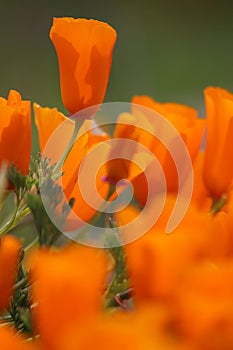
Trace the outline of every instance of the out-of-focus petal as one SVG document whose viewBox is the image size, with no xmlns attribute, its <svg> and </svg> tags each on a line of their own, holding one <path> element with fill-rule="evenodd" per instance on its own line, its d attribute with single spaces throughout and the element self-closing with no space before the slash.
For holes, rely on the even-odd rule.
<svg viewBox="0 0 233 350">
<path fill-rule="evenodd" d="M 0 311 L 1 311 L 8 306 L 9 300 L 12 295 L 13 291 L 13 286 L 16 280 L 17 274 L 17 268 L 19 259 L 19 255 L 21 246 L 19 240 L 14 237 L 9 235 L 5 235 L 0 241 Z"/>
<path fill-rule="evenodd" d="M 101 308 L 101 294 L 103 290 L 107 271 L 106 264 L 106 258 L 103 253 L 95 249 L 79 246 L 75 244 L 64 248 L 58 251 L 50 251 L 45 249 L 37 252 L 32 263 L 32 270 L 31 277 L 33 282 L 32 289 L 33 299 L 35 303 L 35 307 L 33 311 L 35 325 L 41 336 L 41 340 L 45 345 L 46 349 L 53 349 L 57 350 L 58 335 L 64 334 L 72 325 L 80 325 L 85 321 L 91 318 L 98 313 Z"/>
</svg>

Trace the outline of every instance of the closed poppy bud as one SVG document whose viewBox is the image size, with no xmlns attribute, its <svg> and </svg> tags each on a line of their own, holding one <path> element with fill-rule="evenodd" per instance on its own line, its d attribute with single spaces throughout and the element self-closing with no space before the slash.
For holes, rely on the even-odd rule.
<svg viewBox="0 0 233 350">
<path fill-rule="evenodd" d="M 233 164 L 232 159 L 233 137 L 233 94 L 223 89 L 215 87 L 208 87 L 204 92 L 205 98 L 207 121 L 207 127 L 206 146 L 204 160 L 204 182 L 209 194 L 218 199 L 223 195 L 227 193 L 231 184 L 233 177 Z"/>
<path fill-rule="evenodd" d="M 30 101 L 22 101 L 20 94 L 17 91 L 11 90 L 7 100 L 0 97 L 0 163 L 4 162 L 8 164 L 13 163 L 18 170 L 20 170 L 24 176 L 28 171 L 30 161 L 31 147 L 31 130 L 30 107 Z"/>
<path fill-rule="evenodd" d="M 112 60 L 112 54 L 117 35 L 115 30 L 108 24 L 95 20 L 67 18 L 54 18 L 53 25 L 50 32 L 50 36 L 56 50 L 58 58 L 60 74 L 60 82 L 62 99 L 65 106 L 70 113 L 74 114 L 85 108 L 101 104 L 104 98 L 108 82 Z M 90 111 L 83 117 L 90 117 L 94 114 Z"/>
<path fill-rule="evenodd" d="M 17 265 L 19 260 L 20 248 L 20 244 L 18 240 L 13 236 L 7 235 L 0 240 L 0 311 L 7 307 L 8 303 L 13 291 L 13 285 L 15 281 L 17 273 Z"/>
</svg>

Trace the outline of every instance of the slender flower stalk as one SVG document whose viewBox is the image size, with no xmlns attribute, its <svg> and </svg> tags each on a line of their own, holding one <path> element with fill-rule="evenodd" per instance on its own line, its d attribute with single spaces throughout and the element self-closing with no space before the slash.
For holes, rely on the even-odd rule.
<svg viewBox="0 0 233 350">
<path fill-rule="evenodd" d="M 56 177 L 59 176 L 59 173 L 65 161 L 70 153 L 72 149 L 77 136 L 85 120 L 86 119 L 80 118 L 75 121 L 73 133 L 67 146 L 62 155 L 60 159 L 54 168 L 53 177 L 54 180 L 56 180 Z"/>
</svg>

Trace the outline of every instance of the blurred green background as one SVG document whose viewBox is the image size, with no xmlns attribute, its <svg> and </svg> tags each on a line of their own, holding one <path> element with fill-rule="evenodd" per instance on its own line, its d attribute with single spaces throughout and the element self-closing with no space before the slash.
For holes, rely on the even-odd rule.
<svg viewBox="0 0 233 350">
<path fill-rule="evenodd" d="M 93 18 L 105 21 L 115 27 L 118 33 L 118 41 L 114 52 L 112 72 L 105 101 L 130 101 L 133 94 L 147 94 L 161 101 L 173 101 L 189 104 L 199 108 L 201 114 L 204 114 L 203 89 L 209 85 L 218 85 L 233 91 L 233 1 L 226 0 L 220 1 L 203 0 L 187 1 L 137 0 L 133 1 L 121 0 L 114 1 L 100 0 L 73 1 L 69 0 L 49 1 L 42 0 L 38 1 L 20 0 L 22 1 L 1 1 L 0 26 L 1 63 L 0 68 L 0 95 L 6 97 L 10 88 L 18 89 L 25 99 L 29 99 L 37 102 L 43 106 L 57 106 L 61 111 L 65 111 L 60 98 L 58 69 L 55 51 L 49 38 L 49 30 L 54 16 L 65 16 Z"/>
</svg>

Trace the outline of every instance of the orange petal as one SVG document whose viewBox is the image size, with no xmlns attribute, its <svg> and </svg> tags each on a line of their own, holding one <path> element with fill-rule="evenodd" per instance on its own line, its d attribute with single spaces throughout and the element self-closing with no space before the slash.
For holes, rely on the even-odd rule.
<svg viewBox="0 0 233 350">
<path fill-rule="evenodd" d="M 117 350 L 121 349 L 134 350 L 165 348 L 163 343 L 159 341 L 152 342 L 152 337 L 148 330 L 142 322 L 139 317 L 137 318 L 132 315 L 120 315 L 111 316 L 111 315 L 100 316 L 87 324 L 84 323 L 80 329 L 74 328 L 68 331 L 65 336 L 59 343 L 57 350 L 64 350 L 68 348 L 72 350 L 80 349 L 85 350 L 95 349 L 96 350 Z"/>
<path fill-rule="evenodd" d="M 147 96 L 135 96 L 132 100 L 132 108 L 134 112 L 140 109 L 135 105 L 140 105 L 149 108 L 141 111 L 141 114 L 144 114 L 144 119 L 148 118 L 148 122 L 153 123 L 153 119 L 149 109 L 154 111 L 158 113 L 165 118 L 165 120 L 173 125 L 177 131 L 177 133 L 183 140 L 186 146 L 192 161 L 194 161 L 200 148 L 203 136 L 205 124 L 205 121 L 197 118 L 197 111 L 190 107 L 174 103 L 159 103 Z M 166 145 L 164 145 L 155 136 L 149 147 L 163 168 L 167 186 L 169 192 L 177 192 L 178 186 L 178 176 L 176 166 L 174 161 L 168 150 Z M 153 125 L 151 125 L 152 134 L 160 136 L 163 141 L 163 133 L 166 132 L 166 137 L 168 132 L 164 126 L 166 125 L 161 122 L 160 128 L 153 131 Z M 171 146 L 173 141 L 176 145 L 176 138 L 170 140 L 170 144 Z M 148 136 L 144 137 L 148 139 Z M 153 117 L 156 118 L 155 114 Z"/>
<path fill-rule="evenodd" d="M 35 303 L 34 314 L 35 325 L 40 334 L 41 340 L 47 349 L 57 349 L 58 335 L 64 334 L 68 329 L 74 325 L 78 326 L 98 313 L 101 307 L 101 294 L 103 289 L 107 271 L 106 256 L 101 252 L 97 250 L 72 244 L 58 251 L 53 251 L 44 249 L 37 252 L 34 259 L 31 276 L 33 282 L 32 289 L 33 299 Z"/>
<path fill-rule="evenodd" d="M 125 247 L 129 274 L 132 284 L 135 288 L 135 296 L 137 303 L 142 303 L 150 301 L 154 302 L 165 298 L 166 299 L 172 297 L 178 284 L 179 284 L 186 269 L 198 260 L 203 251 L 203 242 L 205 242 L 205 233 L 208 226 L 208 218 L 202 216 L 195 208 L 190 206 L 190 209 L 176 230 L 170 234 L 165 234 L 165 228 L 174 206 L 176 197 L 169 195 L 162 214 L 154 227 L 137 240 L 129 244 Z M 130 234 L 122 226 L 136 218 L 141 213 L 133 207 L 128 207 L 116 215 L 121 234 Z M 141 215 L 144 214 L 142 209 Z"/>
<path fill-rule="evenodd" d="M 232 330 L 233 321 L 232 312 L 232 299 L 233 285 L 232 281 L 233 271 L 233 266 L 232 261 L 224 261 L 214 264 L 208 261 L 206 261 L 193 267 L 183 279 L 183 283 L 177 286 L 176 311 L 180 329 L 184 336 L 193 342 L 203 341 L 204 339 L 205 344 L 204 348 L 209 349 L 230 349 L 233 343 Z"/>
<path fill-rule="evenodd" d="M 8 164 L 13 163 L 22 173 L 22 174 L 26 175 L 28 171 L 30 161 L 31 149 L 31 126 L 30 105 L 30 101 L 22 101 L 20 95 L 17 91 L 11 90 L 8 97 L 8 101 L 2 98 L 0 100 L 0 141 L 1 145 L 0 152 L 0 163 L 6 161 Z"/>
<path fill-rule="evenodd" d="M 188 106 L 175 103 L 160 103 L 152 99 L 151 97 L 147 96 L 134 96 L 132 100 L 132 103 L 144 106 L 145 107 L 149 108 L 157 112 L 162 115 L 170 121 L 178 130 L 183 128 L 188 125 L 192 125 L 195 121 L 197 117 L 197 111 L 193 108 Z"/>
<path fill-rule="evenodd" d="M 220 88 L 209 87 L 205 91 L 205 97 L 207 120 L 207 129 L 206 144 L 204 164 L 204 182 L 210 194 L 218 198 L 219 197 L 227 192 L 231 183 L 233 175 L 233 165 L 230 159 L 232 158 L 233 138 L 233 94 L 231 94 L 225 90 Z"/>
<path fill-rule="evenodd" d="M 67 118 L 55 108 L 45 108 L 35 103 L 33 104 L 35 119 L 35 123 L 37 127 L 38 131 L 39 141 L 41 151 L 43 151 L 49 139 L 52 134 L 60 124 L 67 120 L 68 123 L 68 118 Z M 70 124 L 72 124 L 72 121 L 70 121 Z"/>
<path fill-rule="evenodd" d="M 13 291 L 13 286 L 16 280 L 17 272 L 17 267 L 19 259 L 20 248 L 21 246 L 19 240 L 14 237 L 9 235 L 5 235 L 0 241 L 0 311 L 1 311 L 8 306 L 9 300 L 12 295 Z"/>
<path fill-rule="evenodd" d="M 194 163 L 193 169 L 194 179 L 194 184 L 192 198 L 193 203 L 202 211 L 208 213 L 210 212 L 212 204 L 212 201 L 204 184 L 203 177 L 203 172 L 204 154 L 203 152 L 199 152 Z"/>
</svg>

